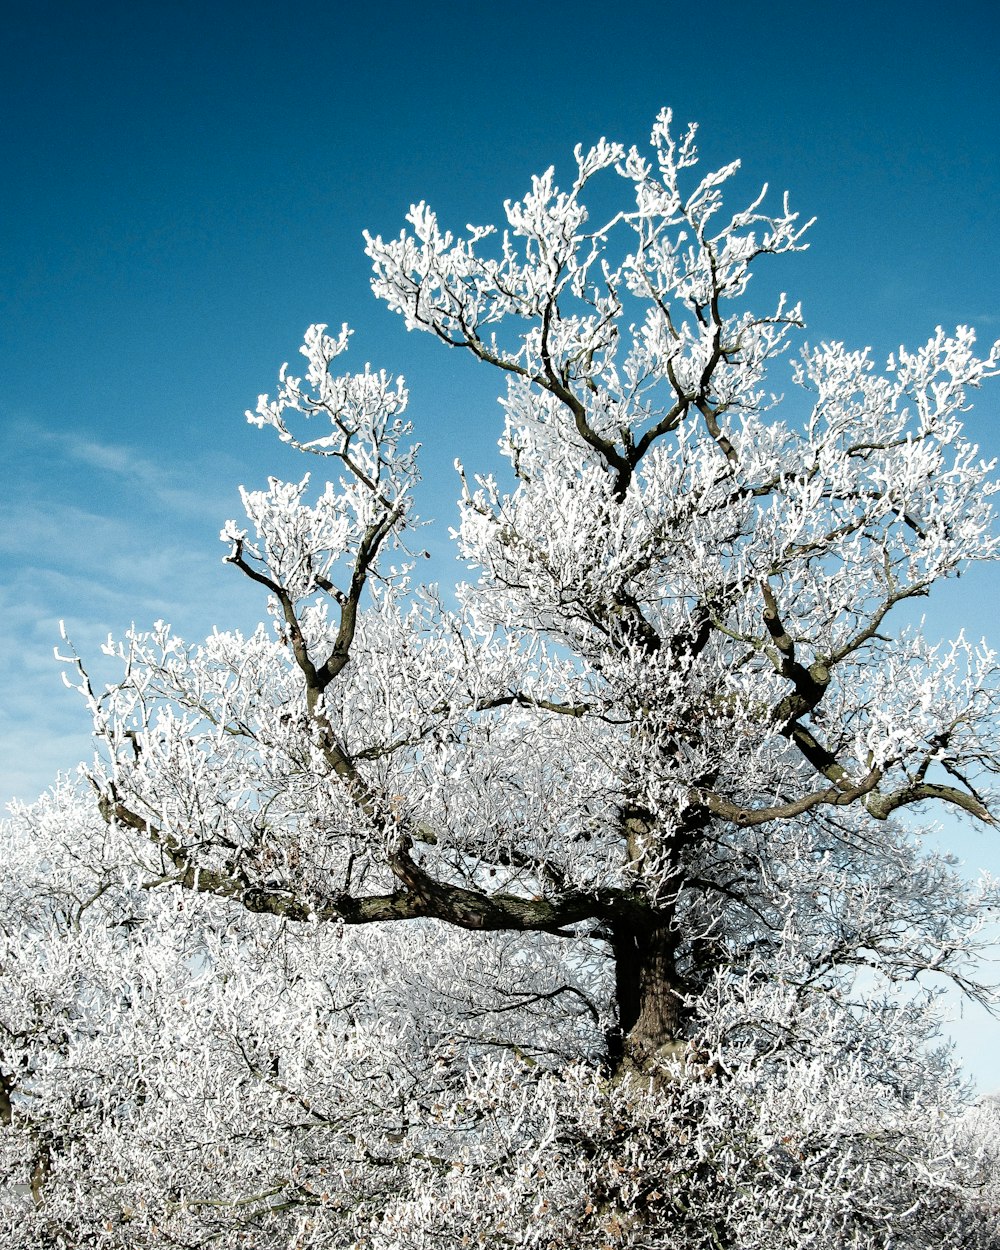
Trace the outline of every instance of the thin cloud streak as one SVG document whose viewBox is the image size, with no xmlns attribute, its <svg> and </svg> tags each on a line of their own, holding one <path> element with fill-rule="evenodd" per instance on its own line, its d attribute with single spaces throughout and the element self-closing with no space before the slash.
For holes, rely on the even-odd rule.
<svg viewBox="0 0 1000 1250">
<path fill-rule="evenodd" d="M 219 501 L 203 487 L 209 481 L 225 480 L 235 503 L 236 491 L 232 482 L 234 465 L 228 456 L 218 454 L 186 457 L 182 469 L 165 462 L 154 461 L 127 444 L 103 442 L 71 433 L 56 432 L 35 419 L 22 417 L 13 422 L 6 422 L 0 443 L 8 459 L 39 456 L 47 459 L 49 476 L 83 484 L 89 497 L 98 484 L 92 479 L 80 480 L 80 465 L 111 479 L 122 502 L 149 506 L 155 502 L 167 508 L 178 518 L 207 519 L 215 514 Z M 130 501 L 131 492 L 141 492 Z"/>
</svg>

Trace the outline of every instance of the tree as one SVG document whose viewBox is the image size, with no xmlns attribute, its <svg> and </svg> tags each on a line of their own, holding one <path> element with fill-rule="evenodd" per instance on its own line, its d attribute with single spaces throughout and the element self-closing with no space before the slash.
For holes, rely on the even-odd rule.
<svg viewBox="0 0 1000 1250">
<path fill-rule="evenodd" d="M 375 294 L 406 320 L 502 374 L 506 471 L 461 479 L 458 551 L 478 577 L 450 600 L 413 580 L 417 467 L 402 381 L 377 371 L 337 374 L 350 332 L 307 331 L 304 378 L 282 367 L 278 392 L 247 415 L 335 475 L 316 493 L 306 477 L 242 493 L 250 528 L 226 522 L 227 561 L 266 592 L 272 625 L 187 647 L 162 623 L 107 646 L 123 677 L 100 693 L 71 656 L 99 742 L 86 793 L 62 789 L 8 830 L 7 967 L 19 969 L 2 1026 L 2 1113 L 32 1237 L 63 1244 L 695 1246 L 998 1245 L 996 1166 L 944 1053 L 935 1047 L 934 986 L 947 979 L 987 1001 L 975 964 L 995 887 L 971 888 L 900 819 L 936 804 L 994 824 L 998 744 L 996 656 L 963 638 L 934 645 L 904 615 L 907 604 L 976 560 L 996 559 L 990 471 L 960 428 L 968 390 L 1000 371 L 1000 343 L 981 359 L 965 327 L 875 368 L 868 352 L 808 345 L 791 364 L 792 398 L 770 391 L 802 315 L 784 296 L 764 315 L 744 307 L 751 271 L 763 258 L 801 250 L 806 228 L 787 204 L 723 214 L 722 191 L 737 165 L 697 178 L 694 128 L 677 138 L 665 111 L 652 129 L 652 159 L 608 141 L 577 152 L 572 189 L 559 192 L 551 169 L 505 209 L 508 227 L 453 237 L 421 203 L 398 239 L 367 238 Z M 595 227 L 583 203 L 592 180 L 619 177 L 627 205 Z"/>
</svg>

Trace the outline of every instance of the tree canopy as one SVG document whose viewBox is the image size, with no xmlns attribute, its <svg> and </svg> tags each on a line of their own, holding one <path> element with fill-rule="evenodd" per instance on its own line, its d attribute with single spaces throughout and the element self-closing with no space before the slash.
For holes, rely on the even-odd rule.
<svg viewBox="0 0 1000 1250">
<path fill-rule="evenodd" d="M 419 584 L 418 462 L 403 381 L 373 368 L 340 373 L 350 331 L 307 330 L 302 377 L 287 366 L 248 419 L 302 452 L 318 475 L 241 491 L 247 521 L 223 526 L 228 564 L 260 586 L 271 619 L 250 635 L 220 631 L 188 647 L 163 623 L 107 643 L 121 680 L 97 690 L 75 654 L 67 660 L 93 715 L 98 754 L 79 783 L 15 814 L 5 833 L 10 872 L 1 906 L 0 1120 L 12 1182 L 3 1199 L 12 1245 L 695 1247 L 996 1246 L 998 1193 L 989 1108 L 971 1110 L 936 1031 L 935 989 L 949 980 L 986 1002 L 976 960 L 997 887 L 967 885 L 948 860 L 925 850 L 911 816 L 948 808 L 993 825 L 1000 749 L 996 656 L 971 640 L 929 641 L 906 608 L 973 561 L 997 559 L 992 470 L 961 430 L 969 391 L 1000 371 L 1000 343 L 981 356 L 965 326 L 877 366 L 869 352 L 802 340 L 803 312 L 786 296 L 757 312 L 747 302 L 752 271 L 804 246 L 808 224 L 765 192 L 734 213 L 722 197 L 738 165 L 700 175 L 693 126 L 679 134 L 662 112 L 648 153 L 604 140 L 575 152 L 568 191 L 550 168 L 505 209 L 506 227 L 449 232 L 423 203 L 398 238 L 366 237 L 374 293 L 407 324 L 473 356 L 502 381 L 502 464 L 460 476 L 456 546 L 472 577 L 452 593 Z"/>
</svg>

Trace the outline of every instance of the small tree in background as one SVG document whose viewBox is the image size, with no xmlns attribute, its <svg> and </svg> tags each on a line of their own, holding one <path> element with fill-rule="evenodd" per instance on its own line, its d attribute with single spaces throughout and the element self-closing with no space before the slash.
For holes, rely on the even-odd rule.
<svg viewBox="0 0 1000 1250">
<path fill-rule="evenodd" d="M 868 354 L 828 343 L 792 358 L 790 399 L 770 392 L 802 316 L 785 298 L 761 315 L 744 303 L 757 260 L 801 249 L 805 228 L 787 206 L 723 213 L 722 189 L 737 165 L 697 178 L 693 127 L 678 139 L 665 112 L 652 130 L 652 159 L 608 141 L 581 151 L 568 192 L 547 171 L 506 213 L 508 228 L 451 236 L 421 204 L 398 239 L 367 238 L 375 293 L 406 320 L 505 375 L 504 477 L 461 475 L 458 551 L 476 575 L 450 602 L 411 581 L 415 457 L 402 382 L 375 371 L 336 374 L 349 334 L 308 330 L 304 378 L 282 368 L 279 391 L 250 414 L 333 476 L 242 491 L 250 528 L 226 523 L 227 560 L 266 591 L 272 625 L 186 647 L 163 624 L 108 645 L 124 676 L 99 694 L 74 660 L 100 745 L 86 793 L 59 791 L 8 829 L 12 873 L 3 921 L 8 947 L 0 1051 L 6 1141 L 26 1216 L 10 1233 L 75 1245 L 694 1247 L 997 1245 L 995 1161 L 935 1038 L 934 985 L 949 979 L 984 1001 L 974 962 L 995 887 L 970 888 L 898 818 L 936 804 L 992 824 L 990 780 L 998 765 L 996 656 L 963 638 L 935 646 L 899 610 L 975 560 L 996 559 L 989 471 L 960 429 L 968 390 L 999 370 L 1000 343 L 981 359 L 965 327 L 875 368 Z M 595 226 L 583 201 L 597 176 L 625 185 L 622 210 Z"/>
</svg>

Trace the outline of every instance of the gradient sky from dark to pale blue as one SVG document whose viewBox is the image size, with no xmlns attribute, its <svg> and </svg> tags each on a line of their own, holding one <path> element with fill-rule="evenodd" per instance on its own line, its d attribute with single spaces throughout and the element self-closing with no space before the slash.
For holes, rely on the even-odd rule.
<svg viewBox="0 0 1000 1250">
<path fill-rule="evenodd" d="M 190 638 L 216 625 L 250 627 L 262 612 L 259 597 L 220 563 L 219 525 L 240 512 L 236 485 L 260 486 L 268 472 L 298 477 L 306 466 L 242 419 L 315 320 L 357 328 L 348 363 L 372 362 L 408 376 L 426 480 L 420 510 L 442 521 L 425 539 L 442 562 L 455 497 L 452 458 L 489 468 L 499 427 L 497 378 L 403 326 L 370 296 L 361 230 L 395 234 L 411 201 L 427 199 L 450 226 L 498 220 L 503 198 L 518 197 L 550 162 L 565 171 L 573 144 L 603 136 L 643 144 L 658 108 L 670 104 L 679 121 L 698 120 L 705 166 L 743 158 L 739 193 L 749 199 L 764 179 L 816 222 L 810 250 L 761 278 L 803 300 L 810 339 L 838 338 L 885 353 L 926 339 L 936 325 L 975 324 L 983 342 L 999 335 L 1000 17 L 994 3 L 573 4 L 562 3 L 344 5 L 37 3 L 3 19 L 0 38 L 0 378 L 0 797 L 32 798 L 56 772 L 88 754 L 86 714 L 62 688 L 51 655 L 61 617 L 88 657 L 108 633 L 163 616 Z M 934 628 L 997 637 L 997 575 L 984 569 L 944 589 Z M 987 452 L 1000 452 L 997 385 L 983 392 L 969 424 Z M 1000 870 L 1000 853 L 980 836 L 953 832 L 964 857 Z M 970 1062 L 984 1085 L 999 1085 L 987 1051 L 1000 1037 L 981 1027 Z"/>
</svg>

